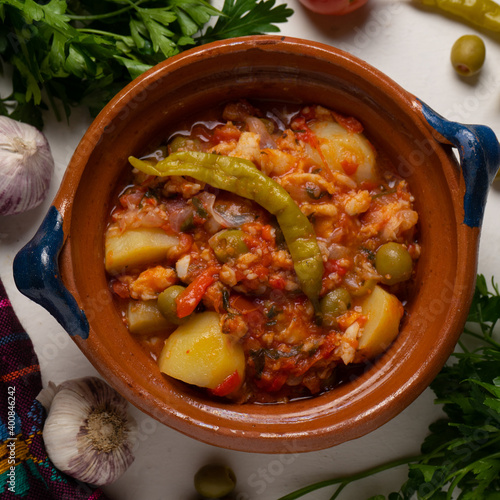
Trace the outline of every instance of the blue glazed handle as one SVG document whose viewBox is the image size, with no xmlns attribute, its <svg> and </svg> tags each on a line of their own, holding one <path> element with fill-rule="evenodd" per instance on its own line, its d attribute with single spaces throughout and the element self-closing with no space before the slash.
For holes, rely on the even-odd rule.
<svg viewBox="0 0 500 500">
<path fill-rule="evenodd" d="M 78 335 L 84 339 L 88 338 L 89 332 L 89 325 L 85 314 L 79 307 L 76 301 L 63 284 L 59 273 L 58 256 L 64 242 L 63 217 L 55 206 L 51 206 L 44 220 L 32 240 L 17 253 L 13 264 L 14 278 L 17 288 L 26 296 L 46 309 L 61 325 L 71 336 Z"/>
<path fill-rule="evenodd" d="M 500 165 L 500 145 L 497 138 L 491 129 L 482 125 L 466 125 L 446 120 L 422 102 L 420 102 L 423 115 L 428 124 L 445 139 L 458 149 L 466 189 L 464 197 L 464 224 L 473 227 L 481 227 L 489 188 Z"/>
</svg>

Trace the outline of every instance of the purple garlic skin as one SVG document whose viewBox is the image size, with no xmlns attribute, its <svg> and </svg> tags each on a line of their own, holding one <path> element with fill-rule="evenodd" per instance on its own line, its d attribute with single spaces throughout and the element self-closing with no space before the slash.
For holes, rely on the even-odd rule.
<svg viewBox="0 0 500 500">
<path fill-rule="evenodd" d="M 97 377 L 85 377 L 66 381 L 56 387 L 52 384 L 41 392 L 37 399 L 46 407 L 48 414 L 43 431 L 44 442 L 49 458 L 59 470 L 81 481 L 97 486 L 102 486 L 116 481 L 134 461 L 133 449 L 136 443 L 136 422 L 128 413 L 128 402 L 105 382 Z"/>
</svg>

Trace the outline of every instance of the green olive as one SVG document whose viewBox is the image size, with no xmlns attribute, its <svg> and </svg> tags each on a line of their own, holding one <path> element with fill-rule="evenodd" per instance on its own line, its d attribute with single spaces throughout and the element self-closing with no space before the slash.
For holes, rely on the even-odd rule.
<svg viewBox="0 0 500 500">
<path fill-rule="evenodd" d="M 168 149 L 171 154 L 180 150 L 183 151 L 194 151 L 198 150 L 200 143 L 199 139 L 191 139 L 185 136 L 179 135 L 174 138 L 171 141 L 168 145 Z"/>
<path fill-rule="evenodd" d="M 485 59 L 486 52 L 485 45 L 482 39 L 475 35 L 464 35 L 455 42 L 451 50 L 451 62 L 456 72 L 463 76 L 470 76 L 476 74 L 483 66 Z"/>
<path fill-rule="evenodd" d="M 174 285 L 169 287 L 159 294 L 158 298 L 157 303 L 158 308 L 163 316 L 169 321 L 173 324 L 180 324 L 184 322 L 187 318 L 179 318 L 177 315 L 177 310 L 176 299 L 179 294 L 185 290 L 185 287 L 178 285 Z"/>
<path fill-rule="evenodd" d="M 220 498 L 229 494 L 234 490 L 236 483 L 236 476 L 230 467 L 222 465 L 211 464 L 203 466 L 195 475 L 194 482 L 196 491 L 205 498 Z"/>
<path fill-rule="evenodd" d="M 336 325 L 336 318 L 347 311 L 350 307 L 351 303 L 351 297 L 348 291 L 343 288 L 336 288 L 323 297 L 320 302 L 320 309 L 322 316 L 323 325 L 331 327 Z"/>
<path fill-rule="evenodd" d="M 219 261 L 223 263 L 227 262 L 230 258 L 234 258 L 248 252 L 249 250 L 244 240 L 244 232 L 238 229 L 227 229 L 219 232 L 210 238 L 209 243 Z"/>
<path fill-rule="evenodd" d="M 409 279 L 412 273 L 413 267 L 413 261 L 408 251 L 404 245 L 393 242 L 382 244 L 377 251 L 375 258 L 375 266 L 378 273 L 383 277 L 382 282 L 388 285 L 392 285 L 399 282 Z"/>
<path fill-rule="evenodd" d="M 364 296 L 372 292 L 377 283 L 377 279 L 367 279 L 365 280 L 360 282 L 359 286 L 356 288 L 351 290 L 351 293 L 353 296 L 360 297 Z"/>
</svg>

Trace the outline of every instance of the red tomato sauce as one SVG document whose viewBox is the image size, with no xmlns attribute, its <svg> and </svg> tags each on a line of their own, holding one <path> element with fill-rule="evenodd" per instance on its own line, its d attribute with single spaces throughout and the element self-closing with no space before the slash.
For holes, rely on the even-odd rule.
<svg viewBox="0 0 500 500">
<path fill-rule="evenodd" d="M 368 359 L 366 353 L 358 349 L 368 317 L 363 306 L 375 287 L 380 287 L 404 303 L 414 272 L 398 284 L 387 284 L 387 276 L 380 275 L 376 265 L 376 253 L 385 243 L 395 243 L 410 255 L 414 269 L 420 252 L 418 237 L 418 218 L 408 184 L 393 172 L 380 169 L 380 156 L 364 135 L 360 120 L 313 105 L 300 108 L 279 103 L 253 104 L 243 101 L 229 104 L 223 109 L 179 126 L 179 131 L 169 136 L 165 144 L 143 158 L 153 164 L 174 151 L 201 151 L 251 160 L 264 174 L 284 188 L 313 225 L 325 269 L 321 278 L 320 311 L 316 310 L 302 291 L 294 269 L 294 263 L 276 218 L 255 202 L 188 177 L 155 177 L 130 169 L 110 214 L 107 238 L 136 229 L 156 230 L 177 239 L 176 243 L 160 258 L 109 273 L 110 287 L 133 335 L 153 359 L 158 359 L 165 340 L 176 329 L 176 324 L 168 325 L 160 318 L 161 327 L 143 327 L 130 315 L 130 308 L 145 305 L 156 313 L 158 295 L 171 286 L 182 286 L 186 289 L 176 299 L 178 318 L 206 311 L 219 313 L 222 332 L 236 341 L 246 354 L 244 378 L 232 373 L 215 388 L 206 391 L 208 397 L 225 397 L 238 402 L 284 402 L 295 398 L 313 396 L 334 387 L 349 367 L 360 366 Z M 339 290 L 348 299 L 329 306 L 327 297 Z"/>
</svg>

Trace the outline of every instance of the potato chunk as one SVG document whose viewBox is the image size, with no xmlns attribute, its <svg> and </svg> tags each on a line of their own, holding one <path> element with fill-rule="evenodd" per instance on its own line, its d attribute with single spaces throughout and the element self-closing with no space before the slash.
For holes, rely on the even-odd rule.
<svg viewBox="0 0 500 500">
<path fill-rule="evenodd" d="M 161 228 L 139 228 L 135 229 L 129 229 L 121 233 L 108 230 L 105 237 L 105 267 L 109 274 L 117 274 L 125 270 L 130 270 L 141 266 L 158 262 L 166 257 L 168 251 L 179 244 L 178 237 L 166 234 Z"/>
<path fill-rule="evenodd" d="M 400 321 L 403 315 L 404 310 L 402 304 L 397 298 L 380 287 L 376 286 L 363 302 L 362 307 L 363 314 L 367 316 L 367 321 L 362 330 L 359 340 L 358 348 L 366 358 L 372 358 L 382 353 L 392 342 L 398 334 Z"/>
<path fill-rule="evenodd" d="M 351 132 L 347 130 L 339 124 L 333 121 L 320 121 L 310 125 L 311 129 L 317 137 L 322 155 L 331 169 L 344 173 L 352 177 L 358 183 L 376 179 L 375 160 L 375 153 L 373 148 L 363 134 Z"/>
<path fill-rule="evenodd" d="M 162 372 L 172 377 L 197 386 L 212 389 L 216 388 L 236 371 L 241 382 L 244 378 L 245 364 L 245 358 L 242 346 L 231 336 L 223 333 L 221 329 L 219 314 L 209 311 L 193 315 L 187 322 L 177 328 L 166 341 L 159 358 L 159 367 Z"/>
<path fill-rule="evenodd" d="M 166 319 L 159 311 L 156 300 L 149 300 L 147 301 L 130 301 L 126 312 L 127 324 L 131 333 L 140 335 L 144 335 L 164 330 L 172 330 L 176 327 Z"/>
</svg>

